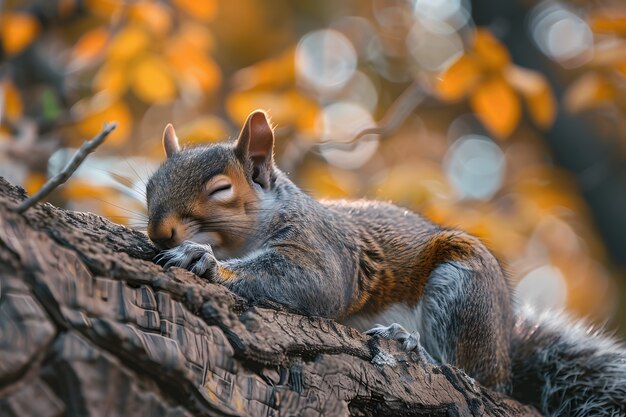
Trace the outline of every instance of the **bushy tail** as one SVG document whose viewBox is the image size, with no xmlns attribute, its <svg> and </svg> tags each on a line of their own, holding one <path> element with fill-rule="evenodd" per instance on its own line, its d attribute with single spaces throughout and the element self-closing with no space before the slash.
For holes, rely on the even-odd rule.
<svg viewBox="0 0 626 417">
<path fill-rule="evenodd" d="M 550 313 L 536 314 L 529 310 L 519 312 L 514 332 L 512 357 L 513 361 L 513 397 L 525 403 L 533 404 L 546 416 L 569 416 L 573 417 L 592 416 L 626 416 L 626 347 L 617 343 L 609 337 L 580 323 L 576 323 L 561 315 Z"/>
</svg>

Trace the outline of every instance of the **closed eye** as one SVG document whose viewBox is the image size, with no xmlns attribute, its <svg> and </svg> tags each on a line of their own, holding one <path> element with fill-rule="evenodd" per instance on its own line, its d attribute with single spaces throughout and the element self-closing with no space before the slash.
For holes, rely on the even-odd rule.
<svg viewBox="0 0 626 417">
<path fill-rule="evenodd" d="M 220 185 L 213 189 L 209 192 L 209 196 L 214 196 L 222 192 L 230 191 L 232 187 L 232 185 L 230 184 L 223 184 L 225 185 Z"/>
<path fill-rule="evenodd" d="M 206 188 L 206 194 L 208 198 L 212 200 L 225 201 L 230 200 L 234 196 L 234 192 L 233 188 L 232 183 L 228 177 L 223 175 L 215 178 L 207 183 Z"/>
</svg>

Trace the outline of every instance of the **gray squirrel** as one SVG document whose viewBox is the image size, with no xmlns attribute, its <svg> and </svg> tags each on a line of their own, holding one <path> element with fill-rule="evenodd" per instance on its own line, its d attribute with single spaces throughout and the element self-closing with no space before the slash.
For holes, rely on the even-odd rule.
<svg viewBox="0 0 626 417">
<path fill-rule="evenodd" d="M 256 304 L 279 304 L 297 313 L 331 318 L 372 335 L 400 341 L 405 350 L 417 349 L 426 360 L 455 365 L 489 388 L 511 395 L 522 402 L 534 405 L 546 416 L 626 416 L 626 348 L 608 337 L 555 314 L 536 315 L 524 310 L 514 312 L 513 293 L 498 261 L 479 239 L 460 231 L 443 228 L 414 213 L 388 203 L 372 201 L 316 201 L 293 184 L 273 163 L 274 131 L 264 111 L 255 111 L 249 116 L 237 140 L 181 149 L 172 125 L 166 126 L 162 141 L 167 158 L 147 183 L 148 235 L 163 250 L 157 259 L 162 265 L 183 267 L 213 282 L 219 283 Z"/>
</svg>

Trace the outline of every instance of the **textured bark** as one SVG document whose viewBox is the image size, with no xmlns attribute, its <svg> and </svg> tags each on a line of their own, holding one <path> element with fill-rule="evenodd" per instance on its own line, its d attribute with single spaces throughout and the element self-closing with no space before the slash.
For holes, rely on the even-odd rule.
<svg viewBox="0 0 626 417">
<path fill-rule="evenodd" d="M 478 386 L 462 372 L 449 366 L 434 367 L 420 362 L 417 355 L 400 352 L 396 343 L 371 338 L 331 320 L 300 316 L 277 310 L 254 307 L 222 287 L 207 282 L 177 267 L 166 271 L 151 261 L 156 251 L 144 235 L 91 214 L 65 211 L 47 204 L 35 206 L 22 215 L 8 211 L 26 196 L 0 178 L 0 416 L 233 416 L 279 415 L 283 416 L 476 415 L 537 415 L 534 410 Z"/>
</svg>

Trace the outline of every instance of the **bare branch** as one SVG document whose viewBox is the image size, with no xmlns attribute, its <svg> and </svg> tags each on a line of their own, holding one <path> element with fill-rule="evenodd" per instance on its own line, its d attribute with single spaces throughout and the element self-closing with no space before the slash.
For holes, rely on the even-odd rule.
<svg viewBox="0 0 626 417">
<path fill-rule="evenodd" d="M 400 126 L 423 99 L 424 93 L 419 83 L 416 79 L 408 86 L 389 108 L 383 118 L 378 123 L 379 126 L 365 129 L 356 134 L 353 138 L 345 142 L 337 142 L 320 144 L 324 147 L 343 147 L 352 144 L 367 135 L 378 135 L 382 137 L 386 137 L 396 130 Z"/>
<path fill-rule="evenodd" d="M 117 127 L 117 123 L 107 123 L 97 135 L 84 143 L 78 150 L 64 169 L 52 178 L 34 195 L 23 201 L 17 206 L 11 209 L 15 212 L 22 213 L 39 202 L 60 185 L 66 182 L 87 157 L 91 153 L 99 146 L 103 143 L 107 136 Z"/>
</svg>

